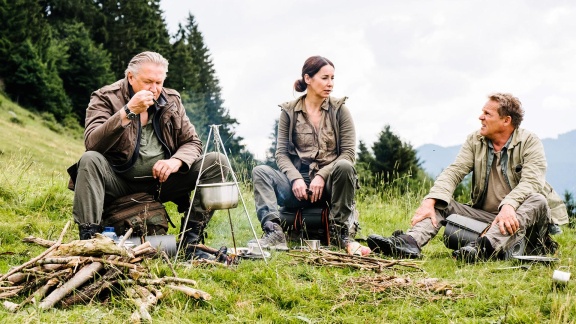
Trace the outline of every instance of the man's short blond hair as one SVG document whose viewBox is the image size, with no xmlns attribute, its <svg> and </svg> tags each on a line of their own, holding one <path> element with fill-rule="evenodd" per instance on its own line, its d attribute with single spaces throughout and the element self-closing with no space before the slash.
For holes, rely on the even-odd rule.
<svg viewBox="0 0 576 324">
<path fill-rule="evenodd" d="M 514 128 L 518 128 L 523 120 L 524 115 L 524 111 L 521 104 L 520 100 L 516 97 L 509 93 L 492 93 L 487 97 L 491 100 L 499 103 L 498 114 L 502 117 L 510 116 L 512 120 L 511 122 Z"/>
</svg>

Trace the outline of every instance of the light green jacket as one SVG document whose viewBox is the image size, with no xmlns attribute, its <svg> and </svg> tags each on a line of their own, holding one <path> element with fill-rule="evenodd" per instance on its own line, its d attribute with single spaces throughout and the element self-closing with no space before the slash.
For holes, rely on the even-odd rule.
<svg viewBox="0 0 576 324">
<path fill-rule="evenodd" d="M 541 193 L 547 198 L 552 214 L 552 222 L 559 225 L 568 224 L 568 217 L 566 207 L 561 198 L 545 180 L 547 164 L 543 144 L 536 135 L 522 128 L 518 128 L 514 131 L 507 149 L 507 160 L 505 174 L 505 179 L 510 186 L 511 192 L 500 202 L 500 207 L 507 204 L 517 209 L 531 193 Z M 446 208 L 451 199 L 455 189 L 468 173 L 472 172 L 472 180 L 471 199 L 473 208 L 481 208 L 486 189 L 489 165 L 487 165 L 489 149 L 487 139 L 477 131 L 468 136 L 467 140 L 462 146 L 454 162 L 439 175 L 429 193 L 425 198 L 436 198 L 436 207 L 440 209 Z"/>
</svg>

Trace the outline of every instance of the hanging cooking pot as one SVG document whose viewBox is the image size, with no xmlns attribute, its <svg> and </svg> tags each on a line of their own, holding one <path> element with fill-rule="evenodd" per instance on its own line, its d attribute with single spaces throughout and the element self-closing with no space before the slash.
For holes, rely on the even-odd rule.
<svg viewBox="0 0 576 324">
<path fill-rule="evenodd" d="M 236 184 L 232 182 L 226 182 L 224 183 L 219 183 L 199 184 L 198 187 L 201 203 L 204 209 L 209 210 L 215 210 L 235 208 L 238 204 L 238 190 Z"/>
</svg>

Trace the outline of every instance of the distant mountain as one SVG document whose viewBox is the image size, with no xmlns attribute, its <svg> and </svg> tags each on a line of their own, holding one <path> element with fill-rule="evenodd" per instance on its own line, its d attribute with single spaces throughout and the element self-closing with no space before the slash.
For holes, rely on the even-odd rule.
<svg viewBox="0 0 576 324">
<path fill-rule="evenodd" d="M 545 150 L 548 164 L 547 176 L 547 180 L 561 196 L 567 190 L 576 194 L 576 129 L 567 133 L 559 135 L 557 139 L 542 139 Z M 453 162 L 460 148 L 460 145 L 455 146 L 445 147 L 433 144 L 426 144 L 416 148 L 418 158 L 422 163 L 422 167 L 426 172 L 435 177 L 447 166 Z"/>
</svg>

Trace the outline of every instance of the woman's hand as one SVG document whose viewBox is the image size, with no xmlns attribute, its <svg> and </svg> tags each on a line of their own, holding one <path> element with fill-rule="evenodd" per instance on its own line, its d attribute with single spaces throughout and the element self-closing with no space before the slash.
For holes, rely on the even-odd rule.
<svg viewBox="0 0 576 324">
<path fill-rule="evenodd" d="M 303 179 L 298 179 L 293 182 L 292 186 L 292 190 L 294 195 L 299 201 L 303 200 L 307 200 L 308 196 L 307 192 L 307 187 Z"/>
<path fill-rule="evenodd" d="M 317 175 L 316 175 L 310 184 L 310 189 L 311 195 L 310 199 L 312 203 L 319 201 L 322 195 L 324 186 L 325 186 L 325 182 L 323 178 L 321 176 Z"/>
</svg>

